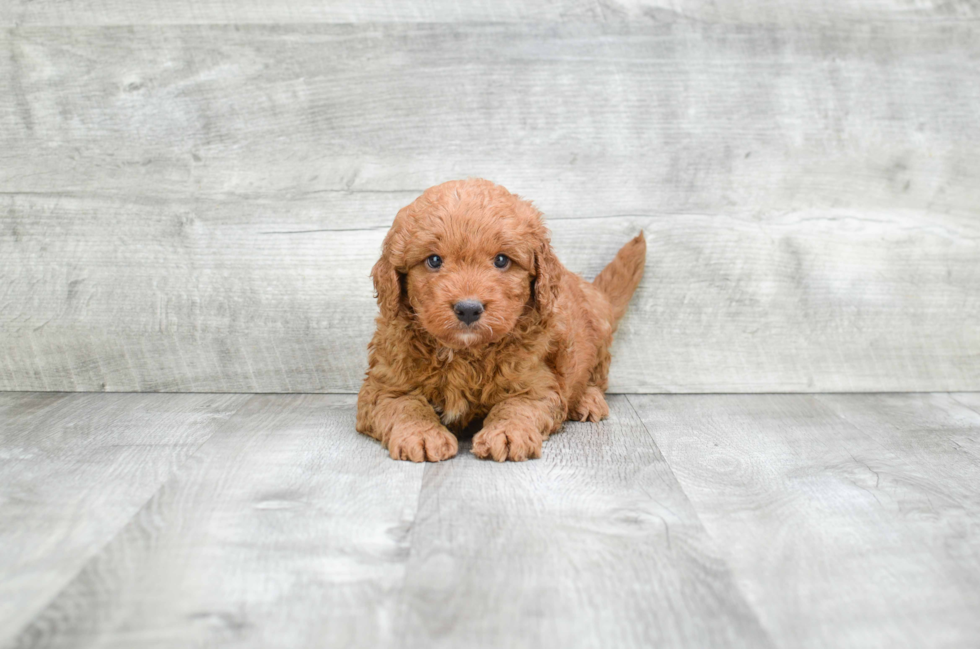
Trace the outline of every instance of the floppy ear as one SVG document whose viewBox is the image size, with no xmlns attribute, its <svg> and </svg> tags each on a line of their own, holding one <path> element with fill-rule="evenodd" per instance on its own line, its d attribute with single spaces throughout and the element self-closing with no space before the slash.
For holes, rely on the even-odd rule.
<svg viewBox="0 0 980 649">
<path fill-rule="evenodd" d="M 372 268 L 371 273 L 376 294 L 377 302 L 380 308 L 381 314 L 385 319 L 393 319 L 397 316 L 401 303 L 401 283 L 399 274 L 390 260 L 390 247 L 389 242 L 386 238 L 383 248 L 381 257 Z"/>
<path fill-rule="evenodd" d="M 555 308 L 560 291 L 561 267 L 546 237 L 534 255 L 535 265 L 534 298 L 536 308 L 543 317 L 547 317 Z"/>
</svg>

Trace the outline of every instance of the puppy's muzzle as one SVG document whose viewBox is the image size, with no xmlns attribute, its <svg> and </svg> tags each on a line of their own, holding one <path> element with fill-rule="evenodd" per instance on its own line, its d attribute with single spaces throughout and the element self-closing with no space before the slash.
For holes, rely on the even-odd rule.
<svg viewBox="0 0 980 649">
<path fill-rule="evenodd" d="M 484 307 L 481 302 L 474 300 L 465 300 L 456 303 L 453 307 L 453 310 L 459 320 L 469 325 L 479 320 L 481 315 L 484 311 Z"/>
</svg>

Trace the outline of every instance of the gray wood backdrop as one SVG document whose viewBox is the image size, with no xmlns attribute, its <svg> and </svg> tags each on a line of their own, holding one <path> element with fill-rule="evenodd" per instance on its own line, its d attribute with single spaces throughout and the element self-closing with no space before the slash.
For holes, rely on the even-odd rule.
<svg viewBox="0 0 980 649">
<path fill-rule="evenodd" d="M 351 392 L 359 385 L 376 308 L 367 274 L 394 213 L 429 185 L 466 175 L 488 177 L 535 201 L 548 216 L 560 256 L 571 269 L 592 277 L 640 227 L 651 242 L 646 275 L 616 343 L 611 391 L 627 392 L 980 390 L 980 2 L 905 0 L 648 1 L 460 2 L 201 0 L 10 0 L 0 5 L 0 390 Z"/>
</svg>

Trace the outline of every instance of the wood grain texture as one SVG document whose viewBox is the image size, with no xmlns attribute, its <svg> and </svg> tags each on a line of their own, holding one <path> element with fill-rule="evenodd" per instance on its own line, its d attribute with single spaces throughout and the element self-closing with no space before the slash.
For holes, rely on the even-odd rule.
<svg viewBox="0 0 980 649">
<path fill-rule="evenodd" d="M 385 228 L 343 230 L 308 206 L 271 214 L 267 206 L 221 202 L 122 206 L 106 200 L 29 198 L 6 199 L 18 238 L 1 259 L 0 389 L 289 392 L 353 392 L 359 388 L 376 310 L 368 272 L 377 255 Z M 813 211 L 763 218 L 678 215 L 553 220 L 555 248 L 568 267 L 591 277 L 640 229 L 646 230 L 649 249 L 647 272 L 615 341 L 610 389 L 621 392 L 930 390 L 980 386 L 980 329 L 969 324 L 980 320 L 980 232 L 975 219 L 893 213 L 876 215 Z"/>
<path fill-rule="evenodd" d="M 955 402 L 980 414 L 980 393 L 976 392 L 971 392 L 969 393 L 955 393 L 950 395 Z M 977 450 L 975 454 L 980 455 L 980 450 Z M 970 447 L 975 449 L 975 446 Z"/>
<path fill-rule="evenodd" d="M 980 625 L 975 614 L 980 606 L 980 554 L 975 543 L 980 527 L 980 462 L 969 448 L 976 449 L 980 415 L 945 395 L 771 395 L 679 397 L 629 396 L 710 534 L 718 541 L 739 585 L 778 645 L 806 647 L 964 647 L 980 643 Z"/>
<path fill-rule="evenodd" d="M 423 23 L 555 21 L 570 20 L 601 20 L 605 14 L 597 0 L 466 0 L 414 0 L 410 3 L 391 0 L 293 0 L 271 3 L 260 0 L 140 0 L 136 2 L 121 0 L 76 0 L 53 2 L 37 2 L 30 0 L 9 0 L 0 9 L 0 25 L 20 26 L 49 25 L 250 24 L 282 24 L 392 22 Z"/>
<path fill-rule="evenodd" d="M 569 424 L 545 444 L 540 461 L 502 465 L 476 459 L 463 443 L 459 457 L 427 468 L 415 524 L 412 528 L 402 614 L 398 621 L 408 647 L 768 647 L 770 641 L 733 582 L 726 567 L 645 428 L 622 396 L 610 398 L 611 417 L 601 424 Z"/>
<path fill-rule="evenodd" d="M 980 13 L 976 3 L 969 0 L 919 0 L 912 2 L 897 0 L 829 0 L 817 3 L 800 0 L 725 2 L 706 0 L 488 0 L 461 2 L 457 0 L 427 0 L 408 2 L 393 0 L 283 0 L 273 3 L 256 0 L 60 0 L 56 2 L 41 2 L 37 0 L 7 0 L 0 8 L 0 25 L 80 25 L 207 24 L 254 24 L 393 22 L 449 22 L 594 21 L 636 20 L 653 22 L 694 21 L 733 23 L 844 23 L 862 20 L 949 20 L 976 19 Z"/>
<path fill-rule="evenodd" d="M 216 433 L 42 612 L 7 645 L 13 647 L 444 647 L 730 646 L 768 647 L 768 640 L 648 434 L 623 398 L 612 398 L 612 419 L 601 425 L 572 425 L 548 442 L 543 461 L 504 465 L 481 461 L 466 453 L 444 464 L 425 466 L 392 461 L 376 442 L 353 432 L 353 398 L 344 396 L 256 395 Z"/>
<path fill-rule="evenodd" d="M 317 199 L 352 191 L 418 191 L 447 179 L 470 175 L 489 177 L 538 202 L 547 214 L 558 217 L 675 213 L 752 213 L 827 208 L 907 209 L 933 213 L 976 214 L 978 161 L 970 145 L 980 134 L 977 27 L 971 24 L 893 24 L 825 27 L 733 26 L 691 24 L 194 26 L 111 28 L 25 28 L 4 33 L 0 60 L 4 156 L 0 176 L 5 192 L 104 195 L 178 200 L 234 196 L 256 200 Z M 373 225 L 391 214 L 364 214 Z"/>
<path fill-rule="evenodd" d="M 354 400 L 347 396 L 255 396 L 135 515 L 131 521 L 9 645 L 17 647 L 385 647 L 398 633 L 393 627 L 393 604 L 404 577 L 408 532 L 417 506 L 423 466 L 391 461 L 377 443 L 354 432 Z"/>
<path fill-rule="evenodd" d="M 30 621 L 124 525 L 185 460 L 247 399 L 239 395 L 81 395 L 0 393 L 0 645 Z"/>
<path fill-rule="evenodd" d="M 976 485 L 980 463 L 980 415 L 977 409 L 977 393 L 962 394 L 880 395 L 870 400 L 863 395 L 820 395 L 818 400 L 894 454 L 922 467 L 922 471 L 944 476 L 947 481 L 946 498 L 949 504 L 959 507 L 962 512 L 980 512 L 980 486 Z M 980 554 L 980 545 L 974 548 Z"/>
<path fill-rule="evenodd" d="M 964 647 L 978 644 L 980 590 L 980 394 L 610 396 L 611 418 L 600 424 L 571 424 L 546 443 L 542 459 L 516 465 L 477 461 L 463 440 L 460 457 L 428 467 L 391 461 L 378 443 L 353 432 L 354 399 L 343 395 L 78 395 L 0 394 L 0 647 L 515 647 L 922 647 Z"/>
<path fill-rule="evenodd" d="M 360 380 L 374 311 L 366 276 L 393 213 L 428 185 L 469 174 L 489 177 L 536 201 L 551 219 L 559 252 L 569 268 L 591 276 L 642 226 L 652 241 L 647 275 L 618 339 L 611 388 L 624 392 L 960 390 L 980 389 L 980 253 L 978 245 L 980 106 L 980 32 L 973 24 L 900 22 L 825 26 L 598 23 L 535 25 L 355 25 L 108 27 L 23 27 L 0 35 L 0 358 L 0 390 L 355 391 Z"/>
</svg>

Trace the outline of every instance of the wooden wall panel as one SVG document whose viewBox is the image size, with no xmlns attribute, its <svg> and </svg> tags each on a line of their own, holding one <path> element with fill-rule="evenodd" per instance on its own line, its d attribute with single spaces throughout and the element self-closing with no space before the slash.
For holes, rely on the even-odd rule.
<svg viewBox="0 0 980 649">
<path fill-rule="evenodd" d="M 976 213 L 980 163 L 973 143 L 980 138 L 980 41 L 977 28 L 967 25 L 924 26 L 902 23 L 812 29 L 705 25 L 496 25 L 72 28 L 27 28 L 7 33 L 0 65 L 3 147 L 0 180 L 6 192 L 151 196 L 173 201 L 234 195 L 248 201 L 335 200 L 343 192 L 400 192 L 399 201 L 443 180 L 470 175 L 489 177 L 529 197 L 553 217 L 680 212 L 731 214 L 837 207 Z M 389 222 L 391 213 L 362 215 L 374 226 Z"/>
<path fill-rule="evenodd" d="M 592 276 L 639 227 L 649 232 L 648 272 L 617 342 L 611 388 L 618 391 L 980 390 L 980 249 L 979 244 L 980 30 L 971 24 L 898 22 L 825 26 L 673 24 L 164 26 L 150 27 L 19 27 L 0 39 L 0 390 L 353 391 L 358 386 L 375 309 L 367 273 L 394 212 L 430 184 L 468 175 L 489 177 L 536 201 L 550 218 L 557 247 L 568 267 Z"/>
<path fill-rule="evenodd" d="M 970 0 L 828 0 L 817 2 L 809 0 L 756 0 L 733 2 L 720 2 L 716 0 L 486 0 L 462 2 L 455 0 L 286 0 L 271 2 L 264 0 L 59 0 L 55 2 L 32 0 L 6 0 L 0 7 L 0 25 L 257 24 L 397 22 L 452 23 L 456 22 L 599 21 L 631 20 L 649 22 L 695 21 L 725 23 L 760 23 L 835 24 L 862 20 L 913 21 L 946 21 L 960 19 L 976 19 L 980 13 L 978 5 Z"/>
<path fill-rule="evenodd" d="M 15 223 L 18 239 L 3 258 L 3 338 L 0 347 L 0 388 L 41 390 L 356 391 L 376 313 L 368 272 L 377 255 L 385 228 L 324 229 L 320 214 L 281 213 L 235 200 L 230 203 L 122 205 L 104 200 L 7 197 L 2 202 L 7 212 L 27 215 Z M 639 228 L 646 231 L 650 246 L 646 275 L 616 341 L 611 390 L 624 392 L 950 390 L 980 387 L 978 316 L 980 312 L 980 263 L 978 222 L 970 217 L 925 218 L 917 213 L 811 211 L 761 219 L 679 214 L 645 217 L 555 219 L 551 224 L 556 249 L 568 267 L 592 277 Z"/>
</svg>

